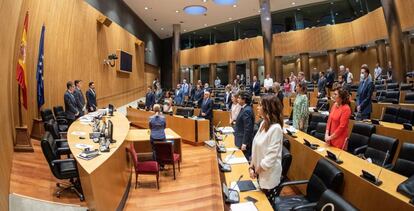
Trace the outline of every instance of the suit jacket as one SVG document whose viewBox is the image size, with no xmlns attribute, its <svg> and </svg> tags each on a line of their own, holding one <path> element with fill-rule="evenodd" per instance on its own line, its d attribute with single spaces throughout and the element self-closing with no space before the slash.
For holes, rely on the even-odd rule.
<svg viewBox="0 0 414 211">
<path fill-rule="evenodd" d="M 232 95 L 230 91 L 229 93 L 225 93 L 224 98 L 224 100 L 227 110 L 230 110 L 232 105 L 232 101 L 231 99 Z"/>
<path fill-rule="evenodd" d="M 333 84 L 335 79 L 335 75 L 334 71 L 331 71 L 330 73 L 329 71 L 326 77 L 326 86 L 327 86 L 331 88 Z"/>
<path fill-rule="evenodd" d="M 256 81 L 256 83 L 252 82 L 251 85 L 251 87 L 250 87 L 255 96 L 259 96 L 260 94 L 260 81 Z"/>
<path fill-rule="evenodd" d="M 369 115 L 372 111 L 372 96 L 374 88 L 374 85 L 371 78 L 368 77 L 367 79 L 362 82 L 361 81 L 357 91 L 357 106 L 360 106 L 361 110 L 361 114 Z"/>
<path fill-rule="evenodd" d="M 208 100 L 203 99 L 202 102 L 199 116 L 205 118 L 205 119 L 209 119 L 211 121 L 213 117 L 213 100 L 210 98 L 206 99 Z M 201 113 L 205 113 L 207 115 L 205 116 L 201 116 Z"/>
<path fill-rule="evenodd" d="M 150 92 L 146 94 L 145 103 L 145 107 L 148 108 L 152 108 L 152 107 L 155 103 L 155 94 L 152 92 Z"/>
<path fill-rule="evenodd" d="M 181 86 L 181 88 L 183 92 L 184 95 L 187 96 L 188 96 L 189 92 L 189 84 L 185 83 L 184 82 Z"/>
<path fill-rule="evenodd" d="M 184 94 L 182 89 L 176 89 L 175 92 L 174 103 L 177 105 L 182 105 L 184 100 Z"/>
<path fill-rule="evenodd" d="M 254 114 L 251 106 L 247 105 L 243 108 L 242 108 L 236 120 L 235 127 L 235 145 L 239 147 L 239 148 L 244 144 L 247 146 L 248 152 L 250 148 L 251 149 L 253 139 L 254 119 Z"/>
<path fill-rule="evenodd" d="M 67 114 L 67 119 L 74 120 L 75 120 L 77 116 L 76 114 L 80 115 L 80 111 L 78 109 L 75 97 L 68 91 L 66 91 L 64 95 L 65 110 L 66 116 Z"/>
<path fill-rule="evenodd" d="M 75 89 L 75 90 L 73 94 L 75 98 L 78 110 L 79 110 L 80 114 L 80 116 L 82 116 L 84 112 L 83 111 L 85 110 L 83 110 L 85 106 L 85 99 L 83 94 L 81 90 L 76 88 Z"/>
<path fill-rule="evenodd" d="M 96 94 L 96 92 L 91 90 L 92 89 L 88 89 L 86 92 L 87 106 L 87 108 L 89 112 L 96 111 L 97 107 Z"/>
<path fill-rule="evenodd" d="M 199 108 L 200 106 L 201 108 L 201 104 L 203 99 L 204 92 L 201 88 L 200 90 L 196 90 L 193 98 L 193 101 L 196 101 Z"/>
</svg>

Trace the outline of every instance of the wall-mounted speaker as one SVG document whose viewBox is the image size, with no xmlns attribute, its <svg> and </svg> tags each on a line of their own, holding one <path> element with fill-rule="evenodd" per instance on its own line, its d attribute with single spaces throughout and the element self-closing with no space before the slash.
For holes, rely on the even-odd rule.
<svg viewBox="0 0 414 211">
<path fill-rule="evenodd" d="M 111 20 L 107 17 L 103 15 L 99 15 L 97 19 L 97 23 L 98 22 L 108 27 L 112 24 L 112 20 Z"/>
</svg>

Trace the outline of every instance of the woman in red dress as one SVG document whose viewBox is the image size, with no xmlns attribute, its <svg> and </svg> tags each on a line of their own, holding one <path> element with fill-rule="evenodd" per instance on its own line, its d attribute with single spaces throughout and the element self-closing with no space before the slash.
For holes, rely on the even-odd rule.
<svg viewBox="0 0 414 211">
<path fill-rule="evenodd" d="M 325 138 L 326 143 L 337 148 L 346 149 L 345 142 L 348 137 L 348 129 L 349 121 L 351 114 L 350 102 L 349 98 L 349 94 L 345 89 L 344 91 L 341 87 L 337 87 L 334 91 L 333 97 L 335 102 L 331 109 L 328 120 L 326 129 Z"/>
</svg>

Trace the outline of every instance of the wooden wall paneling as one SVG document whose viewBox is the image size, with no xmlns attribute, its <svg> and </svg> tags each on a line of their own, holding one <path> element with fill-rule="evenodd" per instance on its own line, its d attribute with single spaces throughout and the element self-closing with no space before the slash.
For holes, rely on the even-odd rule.
<svg viewBox="0 0 414 211">
<path fill-rule="evenodd" d="M 396 0 L 395 3 L 396 1 L 397 12 L 399 16 L 401 27 L 403 31 L 406 31 L 414 29 L 414 19 L 412 16 L 412 12 L 414 8 L 414 0 Z"/>
<path fill-rule="evenodd" d="M 80 79 L 84 81 L 83 86 L 83 91 L 87 90 L 87 82 L 95 81 L 99 107 L 103 106 L 109 103 L 119 106 L 143 96 L 145 83 L 144 64 L 144 45 L 135 45 L 137 38 L 116 24 L 111 24 L 109 28 L 97 22 L 96 18 L 100 15 L 98 11 L 82 0 L 68 0 L 54 1 L 50 0 L 38 1 L 31 1 L 25 0 L 20 14 L 19 24 L 22 25 L 24 13 L 28 10 L 30 11 L 28 35 L 27 64 L 28 94 L 29 108 L 28 112 L 29 120 L 28 125 L 31 130 L 31 119 L 37 116 L 36 89 L 36 82 L 35 75 L 37 63 L 38 46 L 41 26 L 44 22 L 46 27 L 45 40 L 44 76 L 45 90 L 45 103 L 44 108 L 50 108 L 56 105 L 63 105 L 63 95 L 66 89 L 66 81 Z M 108 54 L 115 53 L 118 48 L 133 54 L 133 70 L 131 74 L 116 72 L 114 68 L 103 65 L 103 60 L 107 58 Z M 16 40 L 15 51 L 15 61 L 17 58 L 18 42 Z"/>
<path fill-rule="evenodd" d="M 3 124 L 0 128 L 1 139 L 0 144 L 0 210 L 9 210 L 9 199 L 10 179 L 10 175 L 12 167 L 14 131 L 14 120 L 13 111 L 16 106 L 17 108 L 17 103 L 14 103 L 12 96 L 12 89 L 16 89 L 16 83 L 12 83 L 15 79 L 15 71 L 16 65 L 14 57 L 15 44 L 18 39 L 20 41 L 21 32 L 17 30 L 20 19 L 21 8 L 23 0 L 0 0 L 0 24 L 1 26 L 0 31 L 1 35 L 0 40 L 0 52 L 2 52 L 2 56 L 0 58 L 0 77 L 2 80 L 0 91 L 3 101 L 0 105 L 0 118 Z"/>
<path fill-rule="evenodd" d="M 159 67 L 157 67 L 147 63 L 145 63 L 145 87 L 151 86 L 152 88 L 152 83 L 156 78 L 160 79 L 160 74 Z M 145 88 L 144 90 L 146 90 Z"/>
<path fill-rule="evenodd" d="M 369 48 L 365 51 L 364 52 L 358 51 L 353 51 L 355 52 L 349 54 L 345 53 L 343 53 L 337 54 L 337 57 L 338 65 L 343 65 L 346 67 L 350 68 L 350 70 L 353 74 L 354 78 L 354 82 L 358 82 L 360 78 L 360 72 L 362 64 L 367 64 L 370 70 L 371 74 L 374 74 L 374 68 L 376 64 L 377 60 L 376 54 L 376 50 L 375 46 Z"/>
<path fill-rule="evenodd" d="M 361 17 L 351 22 L 355 43 L 354 41 L 354 45 L 358 45 L 365 44 L 376 41 L 376 40 L 383 39 L 388 37 L 385 20 L 383 12 L 382 7 L 371 12 L 367 15 Z"/>
</svg>

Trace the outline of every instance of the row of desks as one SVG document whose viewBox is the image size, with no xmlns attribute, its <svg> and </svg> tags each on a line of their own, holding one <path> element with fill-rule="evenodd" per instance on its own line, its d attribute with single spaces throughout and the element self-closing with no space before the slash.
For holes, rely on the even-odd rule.
<svg viewBox="0 0 414 211">
<path fill-rule="evenodd" d="M 409 198 L 397 192 L 397 186 L 408 178 L 383 168 L 380 178 L 384 183 L 380 186 L 376 186 L 365 180 L 360 177 L 362 170 L 365 170 L 377 176 L 381 168 L 342 150 L 327 146 L 324 142 L 298 130 L 296 139 L 285 134 L 285 136 L 289 141 L 291 146 L 290 151 L 292 155 L 292 163 L 288 175 L 289 180 L 296 180 L 309 179 L 318 160 L 324 158 L 326 154 L 326 149 L 340 156 L 344 163 L 340 165 L 333 163 L 344 172 L 344 183 L 339 193 L 348 201 L 361 210 L 414 210 L 414 206 L 409 203 Z M 317 150 L 313 150 L 303 144 L 303 138 L 314 144 L 322 146 Z M 307 190 L 302 186 L 297 186 L 304 194 Z"/>
</svg>

